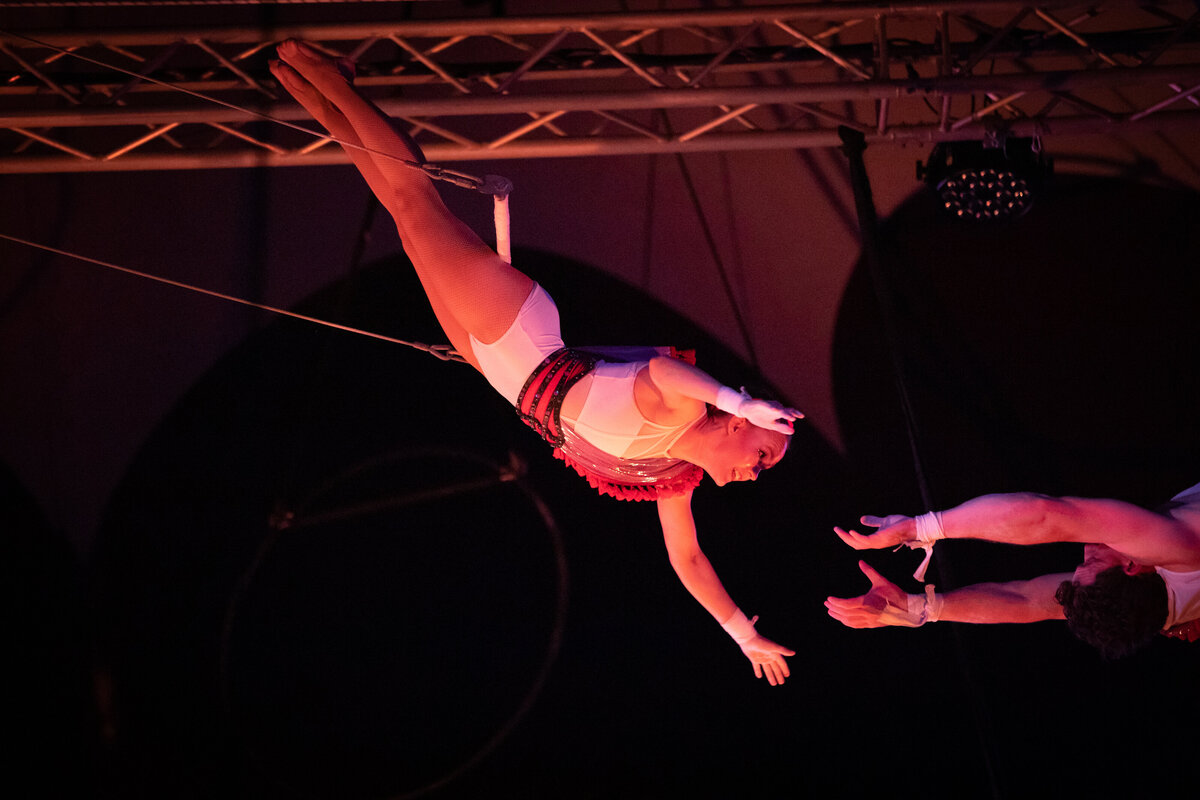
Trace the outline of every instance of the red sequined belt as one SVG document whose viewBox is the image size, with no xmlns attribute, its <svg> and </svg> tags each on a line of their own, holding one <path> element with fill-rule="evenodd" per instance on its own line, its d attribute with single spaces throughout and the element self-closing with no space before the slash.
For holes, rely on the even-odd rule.
<svg viewBox="0 0 1200 800">
<path fill-rule="evenodd" d="M 1190 621 L 1176 625 L 1162 632 L 1165 636 L 1189 642 L 1195 642 L 1200 639 L 1200 620 L 1192 620 Z"/>
<path fill-rule="evenodd" d="M 562 404 L 569 389 L 594 368 L 599 358 L 588 353 L 563 347 L 550 354 L 528 378 L 517 399 L 516 410 L 521 419 L 555 447 L 561 447 L 563 440 L 560 418 Z"/>
</svg>

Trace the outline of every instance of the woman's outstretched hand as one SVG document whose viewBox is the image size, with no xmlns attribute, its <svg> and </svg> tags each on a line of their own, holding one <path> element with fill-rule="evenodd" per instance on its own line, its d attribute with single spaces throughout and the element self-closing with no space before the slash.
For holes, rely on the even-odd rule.
<svg viewBox="0 0 1200 800">
<path fill-rule="evenodd" d="M 767 681 L 773 686 L 782 685 L 786 678 L 791 675 L 784 656 L 794 656 L 795 652 L 759 635 L 755 635 L 752 639 L 740 644 L 743 653 L 753 665 L 756 678 L 766 677 Z"/>
<path fill-rule="evenodd" d="M 804 418 L 804 414 L 793 408 L 786 407 L 777 402 L 752 398 L 747 396 L 739 405 L 736 413 L 756 426 L 777 431 L 786 434 L 792 434 L 794 430 L 793 421 Z"/>
<path fill-rule="evenodd" d="M 835 526 L 834 531 L 843 542 L 857 550 L 872 549 L 884 549 L 898 546 L 917 539 L 914 518 L 902 515 L 892 515 L 884 517 L 865 515 L 859 519 L 863 525 L 879 529 L 874 534 L 861 534 L 853 530 L 846 530 Z"/>
</svg>

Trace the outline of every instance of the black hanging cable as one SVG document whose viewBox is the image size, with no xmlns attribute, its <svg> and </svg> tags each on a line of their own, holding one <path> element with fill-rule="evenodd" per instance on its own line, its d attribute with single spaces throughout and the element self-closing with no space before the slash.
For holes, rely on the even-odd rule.
<svg viewBox="0 0 1200 800">
<path fill-rule="evenodd" d="M 324 418 L 313 409 L 329 397 L 320 390 L 330 388 L 329 367 L 336 355 L 334 337 L 326 337 L 315 358 L 309 361 L 307 384 L 312 388 L 304 393 L 304 415 L 292 442 L 285 476 L 275 490 L 276 499 L 267 530 L 251 560 L 233 588 L 222 619 L 219 656 L 220 691 L 224 714 L 237 729 L 238 718 L 233 695 L 234 637 L 240 609 L 260 571 L 282 541 L 295 530 L 384 511 L 411 504 L 433 502 L 502 484 L 514 485 L 534 507 L 545 525 L 554 557 L 556 577 L 554 616 L 542 659 L 530 685 L 516 707 L 483 744 L 435 780 L 393 796 L 397 800 L 414 800 L 444 787 L 477 766 L 510 736 L 540 696 L 559 654 L 565 632 L 569 576 L 562 534 L 549 508 L 525 479 L 525 468 L 513 454 L 510 465 L 497 465 L 486 477 L 311 514 L 306 503 L 296 500 L 295 474 L 309 444 L 312 421 Z M 362 262 L 381 203 L 373 193 L 368 193 L 367 206 L 351 250 L 348 276 L 336 299 L 337 317 L 349 318 L 362 275 Z M 305 489 L 310 504 L 315 496 L 362 470 L 397 460 L 395 453 L 359 463 L 322 487 Z M 264 764 L 264 755 L 247 739 L 241 744 L 253 758 Z"/>
<path fill-rule="evenodd" d="M 652 269 L 652 261 L 654 226 L 654 212 L 657 196 L 656 188 L 657 180 L 658 156 L 652 155 L 648 160 L 648 165 L 646 177 L 646 201 L 643 222 L 641 278 L 641 286 L 645 287 L 649 285 Z"/>
<path fill-rule="evenodd" d="M 275 498 L 265 533 L 252 557 L 231 591 L 222 618 L 218 661 L 219 687 L 222 712 L 236 730 L 240 730 L 232 696 L 231 646 L 237 610 L 253 579 L 289 527 L 293 517 L 294 495 L 298 464 L 304 460 L 304 452 L 311 443 L 311 429 L 317 389 L 328 382 L 329 363 L 333 356 L 331 338 L 327 336 L 313 359 L 306 361 L 308 368 L 305 382 L 311 389 L 298 394 L 306 401 L 303 405 L 304 424 L 299 425 L 289 439 L 290 451 L 285 459 L 273 492 Z M 338 300 L 339 310 L 344 313 L 347 309 L 371 227 L 374 221 L 378 202 L 373 193 L 369 193 L 368 205 L 351 251 L 350 274 L 345 290 L 340 293 Z"/>
<path fill-rule="evenodd" d="M 286 525 L 294 510 L 295 476 L 298 472 L 298 465 L 306 461 L 305 451 L 311 443 L 311 432 L 317 420 L 326 419 L 315 407 L 320 402 L 329 400 L 329 395 L 321 391 L 330 389 L 330 366 L 335 360 L 335 337 L 324 336 L 312 359 L 307 360 L 308 368 L 305 382 L 309 388 L 302 393 L 307 402 L 300 408 L 299 425 L 290 441 L 291 447 L 287 467 L 287 475 L 280 481 L 275 493 L 276 499 L 271 521 L 272 526 Z M 347 276 L 336 297 L 334 318 L 349 319 L 361 275 L 362 262 L 380 204 L 373 192 L 368 192 L 366 206 L 351 248 Z"/>
<path fill-rule="evenodd" d="M 917 482 L 925 510 L 932 511 L 934 506 L 920 451 L 918 427 L 905 377 L 906 371 L 900 344 L 897 316 L 883 267 L 878 244 L 878 223 L 870 185 L 862 155 L 866 148 L 864 133 L 846 126 L 840 126 L 838 132 L 843 144 L 842 149 L 848 160 L 859 220 L 861 245 L 871 278 L 893 370 L 893 376 L 901 404 Z M 989 734 L 986 708 L 980 700 L 973 705 L 974 718 L 993 798 L 1002 797 L 995 770 L 998 761 L 993 737 Z M 973 697 L 979 698 L 959 627 L 951 626 L 961 670 Z M 945 578 L 948 572 L 944 553 L 933 567 Z"/>
<path fill-rule="evenodd" d="M 686 188 L 701 225 L 704 236 L 740 332 L 750 360 L 750 364 L 755 371 L 759 372 L 759 361 L 747 325 L 739 308 L 728 274 L 713 236 L 688 167 L 681 153 L 676 153 L 676 159 L 684 180 Z"/>
<path fill-rule="evenodd" d="M 676 153 L 675 158 L 703 232 L 708 248 L 721 280 L 723 288 L 743 341 L 751 366 L 756 373 L 760 371 L 759 361 L 749 331 L 738 304 L 722 258 L 712 233 L 689 169 L 682 153 Z M 674 135 L 670 121 L 665 111 L 659 111 L 667 135 Z M 622 8 L 627 7 L 623 1 Z"/>
<path fill-rule="evenodd" d="M 876 298 L 892 367 L 894 381 L 901 405 L 916 479 L 925 511 L 935 509 L 920 452 L 918 428 L 905 377 L 905 368 L 898 344 L 899 340 L 896 314 L 879 255 L 877 218 L 870 185 L 862 155 L 866 148 L 865 137 L 861 132 L 846 126 L 839 126 L 838 132 L 843 144 L 842 149 L 848 160 L 852 185 L 859 222 L 861 244 Z"/>
</svg>

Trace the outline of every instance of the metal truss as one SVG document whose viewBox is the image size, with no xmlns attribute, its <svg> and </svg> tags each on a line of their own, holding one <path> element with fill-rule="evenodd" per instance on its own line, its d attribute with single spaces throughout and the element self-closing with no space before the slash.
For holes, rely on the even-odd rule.
<svg viewBox="0 0 1200 800">
<path fill-rule="evenodd" d="M 1001 135 L 1052 136 L 1200 127 L 1200 16 L 1193 2 L 1075 2 L 1047 0 L 1031 7 L 1020 0 L 941 0 L 934 2 L 848 2 L 781 5 L 720 10 L 299 25 L 280 27 L 0 31 L 0 173 L 73 172 L 300 165 L 343 162 L 340 148 L 306 130 L 313 124 L 275 85 L 266 67 L 276 42 L 299 37 L 358 62 L 358 85 L 388 113 L 410 126 L 430 160 L 441 163 L 501 159 L 837 146 L 839 125 L 863 131 L 869 143 L 933 142 Z"/>
</svg>

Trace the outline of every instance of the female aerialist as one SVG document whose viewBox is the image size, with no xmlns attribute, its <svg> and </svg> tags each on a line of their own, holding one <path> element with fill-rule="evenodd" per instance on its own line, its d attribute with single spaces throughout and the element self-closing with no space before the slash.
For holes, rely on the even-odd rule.
<svg viewBox="0 0 1200 800">
<path fill-rule="evenodd" d="M 784 456 L 798 411 L 730 389 L 681 359 L 663 355 L 632 362 L 607 362 L 593 353 L 563 348 L 556 305 L 540 286 L 504 261 L 446 208 L 428 176 L 404 162 L 421 162 L 420 150 L 351 85 L 348 66 L 301 42 L 283 42 L 270 68 L 283 87 L 340 143 L 392 217 L 441 327 L 458 353 L 481 373 L 530 425 L 555 446 L 555 452 L 603 493 L 627 499 L 656 499 L 670 563 L 689 592 L 721 623 L 753 665 L 755 674 L 778 686 L 790 674 L 784 657 L 795 653 L 759 635 L 728 594 L 698 544 L 690 496 L 706 471 L 719 486 L 731 481 L 754 480 Z"/>
</svg>

